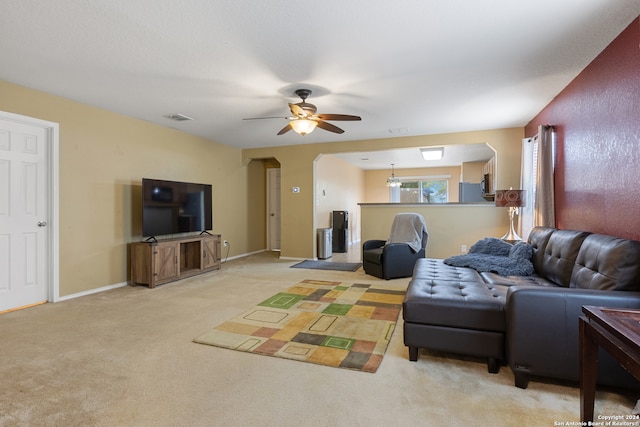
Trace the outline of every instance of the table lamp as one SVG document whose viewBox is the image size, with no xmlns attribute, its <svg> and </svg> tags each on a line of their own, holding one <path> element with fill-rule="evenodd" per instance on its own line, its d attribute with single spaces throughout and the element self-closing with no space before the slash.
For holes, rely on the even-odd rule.
<svg viewBox="0 0 640 427">
<path fill-rule="evenodd" d="M 505 235 L 501 237 L 502 240 L 515 242 L 523 240 L 516 232 L 514 226 L 514 215 L 518 212 L 519 208 L 525 206 L 524 190 L 516 190 L 510 189 L 508 190 L 496 190 L 495 195 L 495 207 L 508 207 L 509 209 L 508 213 L 510 220 L 510 229 Z"/>
</svg>

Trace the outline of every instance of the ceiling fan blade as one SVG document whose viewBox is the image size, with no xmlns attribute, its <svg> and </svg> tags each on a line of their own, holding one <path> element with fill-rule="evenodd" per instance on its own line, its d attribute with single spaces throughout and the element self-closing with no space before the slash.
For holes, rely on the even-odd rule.
<svg viewBox="0 0 640 427">
<path fill-rule="evenodd" d="M 276 134 L 278 135 L 282 135 L 291 130 L 292 130 L 291 124 L 289 123 Z"/>
<path fill-rule="evenodd" d="M 300 118 L 305 118 L 307 117 L 307 113 L 303 108 L 296 104 L 292 104 L 291 103 L 287 104 L 289 105 L 291 111 L 294 116 L 296 116 Z"/>
<path fill-rule="evenodd" d="M 313 117 L 322 120 L 345 121 L 360 121 L 362 117 L 358 116 L 351 115 L 337 114 L 318 114 L 320 115 L 316 115 Z"/>
<path fill-rule="evenodd" d="M 315 120 L 317 123 L 317 127 L 321 128 L 328 131 L 340 134 L 344 133 L 344 130 L 332 124 L 325 122 L 321 120 Z"/>
</svg>

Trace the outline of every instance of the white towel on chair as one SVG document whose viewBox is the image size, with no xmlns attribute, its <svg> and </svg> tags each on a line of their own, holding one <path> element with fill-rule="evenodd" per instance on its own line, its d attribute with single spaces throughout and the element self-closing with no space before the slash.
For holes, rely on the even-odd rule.
<svg viewBox="0 0 640 427">
<path fill-rule="evenodd" d="M 387 243 L 407 243 L 415 253 L 416 252 L 423 248 L 423 239 L 426 239 L 428 233 L 424 219 L 421 215 L 413 213 L 400 213 L 395 216 L 392 226 L 390 236 Z"/>
</svg>

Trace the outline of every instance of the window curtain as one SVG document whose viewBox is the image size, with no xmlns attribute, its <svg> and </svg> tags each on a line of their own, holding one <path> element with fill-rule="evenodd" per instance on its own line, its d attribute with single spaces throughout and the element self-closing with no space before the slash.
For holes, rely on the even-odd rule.
<svg viewBox="0 0 640 427">
<path fill-rule="evenodd" d="M 527 239 L 529 234 L 534 227 L 539 226 L 555 227 L 554 179 L 555 157 L 555 133 L 552 126 L 539 126 L 537 136 L 523 140 L 522 154 L 521 189 L 525 190 L 525 205 L 521 210 L 519 218 L 519 224 L 523 239 Z"/>
</svg>

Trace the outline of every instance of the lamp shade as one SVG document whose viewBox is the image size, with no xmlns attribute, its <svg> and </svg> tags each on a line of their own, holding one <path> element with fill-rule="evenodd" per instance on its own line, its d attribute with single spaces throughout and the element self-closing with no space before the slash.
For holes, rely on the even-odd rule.
<svg viewBox="0 0 640 427">
<path fill-rule="evenodd" d="M 525 206 L 524 190 L 511 190 L 496 190 L 495 195 L 495 207 L 521 207 Z"/>
<path fill-rule="evenodd" d="M 314 130 L 317 125 L 316 121 L 305 119 L 296 119 L 289 122 L 294 131 L 303 136 L 310 133 Z"/>
</svg>

